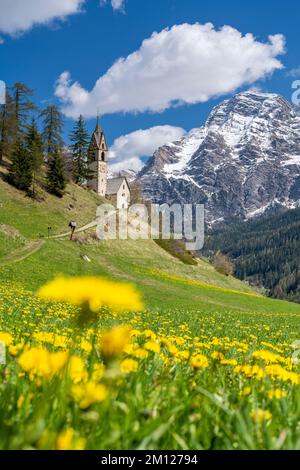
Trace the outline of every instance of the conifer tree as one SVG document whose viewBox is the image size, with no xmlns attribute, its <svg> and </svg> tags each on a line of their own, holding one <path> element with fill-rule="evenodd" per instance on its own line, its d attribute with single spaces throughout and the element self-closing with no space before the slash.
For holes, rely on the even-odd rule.
<svg viewBox="0 0 300 470">
<path fill-rule="evenodd" d="M 63 132 L 63 125 L 64 123 L 62 114 L 56 105 L 50 105 L 42 111 L 41 115 L 43 122 L 44 128 L 42 134 L 43 141 L 46 154 L 47 161 L 51 162 L 50 161 L 50 157 L 62 149 L 63 145 L 63 140 L 62 136 Z"/>
<path fill-rule="evenodd" d="M 35 119 L 32 119 L 31 125 L 29 127 L 25 137 L 26 146 L 29 153 L 29 157 L 31 162 L 32 174 L 32 191 L 34 198 L 36 194 L 36 185 L 37 179 L 41 169 L 43 162 L 43 144 L 41 136 L 38 130 L 37 125 Z"/>
<path fill-rule="evenodd" d="M 62 197 L 66 186 L 65 170 L 64 165 L 64 161 L 62 156 L 62 152 L 60 149 L 56 149 L 49 157 L 48 165 L 47 178 L 47 185 L 48 191 L 52 194 L 56 195 L 58 197 Z"/>
<path fill-rule="evenodd" d="M 90 172 L 88 168 L 88 156 L 89 136 L 85 126 L 84 118 L 81 114 L 76 123 L 73 131 L 70 136 L 71 141 L 72 143 L 71 147 L 72 155 L 72 167 L 73 179 L 77 184 L 81 184 L 85 182 L 90 176 Z"/>
<path fill-rule="evenodd" d="M 47 187 L 49 192 L 59 197 L 62 197 L 66 185 L 65 166 L 63 155 L 63 140 L 62 136 L 63 132 L 63 126 L 64 122 L 62 114 L 57 106 L 53 105 L 50 105 L 42 111 L 41 115 L 44 127 L 43 129 L 42 136 L 48 166 L 47 173 Z"/>
<path fill-rule="evenodd" d="M 8 177 L 10 182 L 20 190 L 28 191 L 30 189 L 32 182 L 32 167 L 30 155 L 27 149 L 23 143 L 20 137 L 19 137 L 14 146 L 14 149 L 12 153 L 12 159 Z"/>
<path fill-rule="evenodd" d="M 31 99 L 33 92 L 28 86 L 20 82 L 16 82 L 11 89 L 12 99 L 14 110 L 14 116 L 13 125 L 15 133 L 15 137 L 16 141 L 19 137 L 23 137 L 27 130 L 28 120 L 29 122 L 30 113 L 36 109 L 34 104 Z"/>
<path fill-rule="evenodd" d="M 0 165 L 3 161 L 4 157 L 10 160 L 16 138 L 15 125 L 15 119 L 14 106 L 12 97 L 6 89 L 6 103 L 0 106 Z"/>
</svg>

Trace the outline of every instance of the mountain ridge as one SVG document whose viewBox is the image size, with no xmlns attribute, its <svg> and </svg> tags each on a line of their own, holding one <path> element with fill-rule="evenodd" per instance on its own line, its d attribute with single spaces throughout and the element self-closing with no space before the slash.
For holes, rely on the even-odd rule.
<svg viewBox="0 0 300 470">
<path fill-rule="evenodd" d="M 139 174 L 138 178 L 143 188 L 145 197 L 156 203 L 204 203 L 206 207 L 206 215 L 208 222 L 222 221 L 233 218 L 248 219 L 274 210 L 295 208 L 300 206 L 300 117 L 294 108 L 280 95 L 249 91 L 240 93 L 216 106 L 210 114 L 204 126 L 193 130 L 179 141 L 160 147 Z"/>
</svg>

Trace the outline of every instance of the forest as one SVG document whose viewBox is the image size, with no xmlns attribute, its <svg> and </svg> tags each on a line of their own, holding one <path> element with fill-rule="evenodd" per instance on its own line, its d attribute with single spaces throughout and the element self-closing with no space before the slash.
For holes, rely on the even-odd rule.
<svg viewBox="0 0 300 470">
<path fill-rule="evenodd" d="M 280 299 L 285 299 L 295 302 L 300 302 L 300 209 L 294 209 L 277 215 L 267 216 L 245 222 L 237 222 L 215 228 L 208 234 L 204 250 L 205 254 L 210 256 L 219 250 L 230 258 L 235 266 L 235 275 L 242 280 L 246 281 L 253 285 L 258 286 L 266 290 L 268 295 Z"/>
<path fill-rule="evenodd" d="M 38 188 L 42 187 L 59 198 L 63 196 L 67 181 L 73 180 L 76 184 L 80 184 L 85 181 L 87 177 L 91 176 L 88 167 L 88 158 L 89 136 L 85 126 L 84 119 L 81 115 L 75 123 L 74 128 L 70 136 L 71 145 L 66 147 L 64 141 L 64 118 L 58 107 L 54 104 L 50 104 L 43 109 L 39 109 L 33 102 L 33 91 L 24 83 L 17 82 L 6 90 L 6 103 L 0 106 L 0 158 L 1 176 L 8 182 L 17 188 L 25 192 L 32 198 L 38 199 L 39 195 Z"/>
</svg>

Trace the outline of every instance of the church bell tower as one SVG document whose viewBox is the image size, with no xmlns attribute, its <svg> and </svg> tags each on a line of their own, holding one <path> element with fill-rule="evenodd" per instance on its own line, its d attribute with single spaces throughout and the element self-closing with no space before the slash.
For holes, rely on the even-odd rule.
<svg viewBox="0 0 300 470">
<path fill-rule="evenodd" d="M 107 182 L 108 166 L 107 161 L 108 153 L 108 149 L 105 135 L 100 126 L 99 121 L 99 116 L 97 116 L 97 122 L 95 130 L 92 136 L 91 141 L 89 148 L 88 155 L 89 170 L 91 173 L 91 177 L 87 183 L 87 187 L 95 191 L 99 196 L 105 197 L 107 188 Z"/>
</svg>

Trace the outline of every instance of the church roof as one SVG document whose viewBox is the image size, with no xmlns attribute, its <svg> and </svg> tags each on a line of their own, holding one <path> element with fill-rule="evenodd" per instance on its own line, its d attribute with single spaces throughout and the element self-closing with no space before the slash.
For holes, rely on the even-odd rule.
<svg viewBox="0 0 300 470">
<path fill-rule="evenodd" d="M 101 129 L 99 121 L 99 116 L 97 116 L 97 120 L 96 127 L 94 131 L 93 136 L 95 140 L 96 144 L 98 148 L 99 149 L 100 149 L 100 145 L 102 138 L 102 137 L 104 134 L 104 133 Z"/>
<path fill-rule="evenodd" d="M 107 180 L 107 187 L 106 194 L 108 195 L 112 195 L 117 194 L 121 186 L 124 182 L 125 181 L 127 185 L 128 187 L 128 185 L 127 181 L 125 177 L 120 177 L 116 178 L 112 178 Z"/>
</svg>

